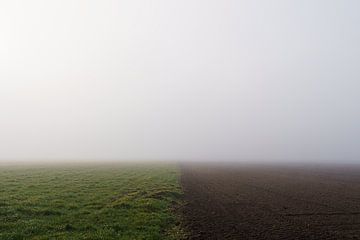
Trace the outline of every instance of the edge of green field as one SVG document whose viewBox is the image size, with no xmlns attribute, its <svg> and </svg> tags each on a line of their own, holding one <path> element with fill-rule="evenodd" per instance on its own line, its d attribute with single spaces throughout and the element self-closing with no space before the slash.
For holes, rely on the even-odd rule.
<svg viewBox="0 0 360 240">
<path fill-rule="evenodd" d="M 12 240 L 27 239 L 135 239 L 157 239 L 176 240 L 185 238 L 185 233 L 182 229 L 180 216 L 176 210 L 182 205 L 182 191 L 179 182 L 180 172 L 176 164 L 104 164 L 106 165 L 72 166 L 61 165 L 57 166 L 0 167 L 0 239 Z"/>
</svg>

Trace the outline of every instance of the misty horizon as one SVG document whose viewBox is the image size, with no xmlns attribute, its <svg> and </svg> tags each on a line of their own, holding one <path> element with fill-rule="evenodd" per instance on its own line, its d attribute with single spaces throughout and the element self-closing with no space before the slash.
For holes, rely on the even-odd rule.
<svg viewBox="0 0 360 240">
<path fill-rule="evenodd" d="M 41 0 L 27 1 L 22 0 L 0 2 L 0 115 L 0 162 L 143 161 L 190 161 L 295 162 L 360 163 L 360 116 L 359 105 L 360 53 L 359 2 L 350 0 L 340 1 L 281 1 L 221 1 L 217 0 L 181 1 L 170 0 L 144 1 L 104 1 L 66 0 L 57 2 Z"/>
</svg>

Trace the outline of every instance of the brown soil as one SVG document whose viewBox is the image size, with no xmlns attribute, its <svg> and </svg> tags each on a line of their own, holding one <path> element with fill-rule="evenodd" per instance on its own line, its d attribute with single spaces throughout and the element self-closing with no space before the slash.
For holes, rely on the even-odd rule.
<svg viewBox="0 0 360 240">
<path fill-rule="evenodd" d="M 253 166 L 231 166 L 199 165 L 192 164 L 182 166 L 182 183 L 185 195 L 186 204 L 182 210 L 191 239 L 298 239 L 360 239 L 360 168 L 318 167 L 291 167 L 279 166 L 275 167 Z"/>
</svg>

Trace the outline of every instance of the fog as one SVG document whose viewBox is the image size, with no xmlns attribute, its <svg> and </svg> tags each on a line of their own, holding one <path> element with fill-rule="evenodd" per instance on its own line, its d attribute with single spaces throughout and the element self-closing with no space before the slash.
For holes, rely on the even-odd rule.
<svg viewBox="0 0 360 240">
<path fill-rule="evenodd" d="M 160 160 L 263 161 L 360 162 L 360 44 L 360 1 L 348 0 L 195 0 L 121 0 L 65 0 L 59 1 L 37 0 L 5 0 L 0 2 L 0 161 L 59 161 L 86 160 L 110 161 Z"/>
</svg>

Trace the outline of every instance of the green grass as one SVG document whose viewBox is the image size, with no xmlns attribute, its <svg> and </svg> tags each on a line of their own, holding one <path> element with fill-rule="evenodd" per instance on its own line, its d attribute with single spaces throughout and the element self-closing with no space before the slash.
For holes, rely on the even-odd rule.
<svg viewBox="0 0 360 240">
<path fill-rule="evenodd" d="M 69 166 L 25 167 L 0 167 L 0 239 L 11 240 L 16 239 L 135 239 L 180 239 L 182 234 L 178 225 L 178 219 L 171 207 L 180 203 L 181 189 L 178 182 L 179 172 L 175 165 L 140 166 L 126 164 L 118 165 Z"/>
</svg>

